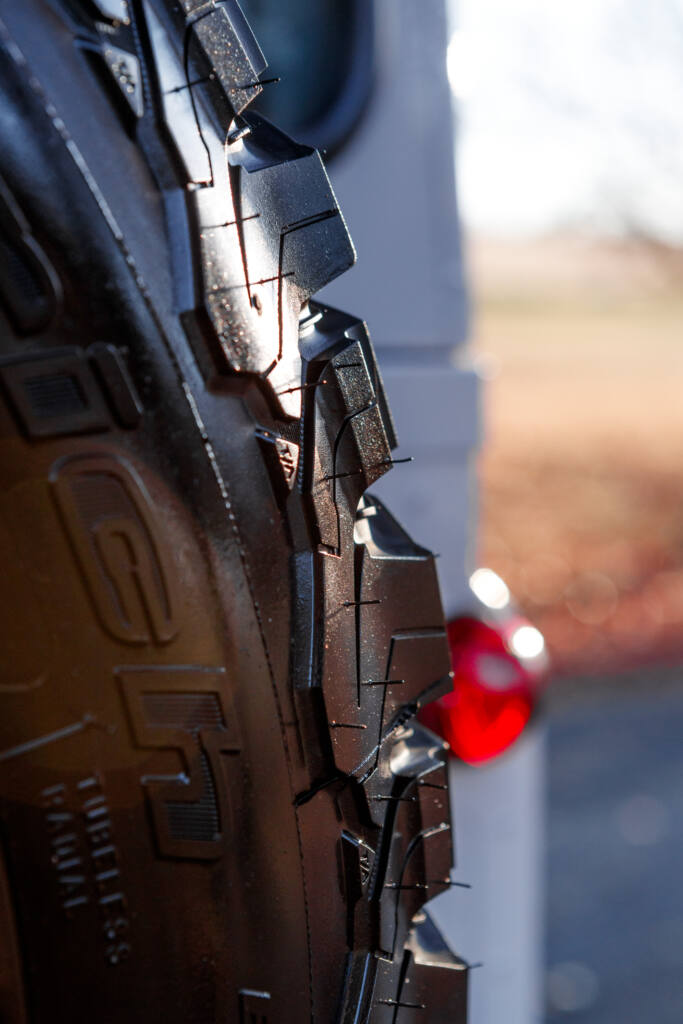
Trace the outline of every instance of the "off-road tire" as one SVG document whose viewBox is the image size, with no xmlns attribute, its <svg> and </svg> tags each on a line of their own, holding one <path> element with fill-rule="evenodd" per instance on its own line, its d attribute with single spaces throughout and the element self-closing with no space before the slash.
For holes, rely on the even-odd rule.
<svg viewBox="0 0 683 1024">
<path fill-rule="evenodd" d="M 465 1015 L 467 966 L 449 951 L 422 906 L 449 884 L 451 836 L 443 745 L 414 721 L 417 708 L 449 687 L 449 664 L 433 560 L 365 490 L 391 467 L 394 433 L 369 339 L 362 321 L 311 301 L 315 292 L 354 262 L 353 248 L 319 157 L 247 110 L 266 65 L 235 0 L 1 0 L 0 5 L 0 531 L 4 641 L 0 697 L 0 1017 L 5 1024 L 130 1024 L 463 1022 Z"/>
</svg>

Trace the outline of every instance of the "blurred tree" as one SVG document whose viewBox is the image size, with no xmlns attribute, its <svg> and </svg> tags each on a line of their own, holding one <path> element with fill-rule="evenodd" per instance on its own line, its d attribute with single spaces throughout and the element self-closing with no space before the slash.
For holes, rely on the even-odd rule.
<svg viewBox="0 0 683 1024">
<path fill-rule="evenodd" d="M 559 228 L 580 228 L 595 233 L 645 238 L 676 246 L 683 242 L 683 117 L 683 1 L 661 0 L 645 6 L 641 0 L 576 0 L 572 5 L 550 4 L 542 0 L 454 0 L 454 24 L 458 27 L 449 67 L 463 119 L 460 160 L 464 216 L 473 227 L 490 233 L 511 232 L 531 234 Z"/>
</svg>

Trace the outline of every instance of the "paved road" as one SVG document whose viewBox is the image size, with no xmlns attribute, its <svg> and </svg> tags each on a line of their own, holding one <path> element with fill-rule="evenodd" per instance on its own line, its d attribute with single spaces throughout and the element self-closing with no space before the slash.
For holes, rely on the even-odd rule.
<svg viewBox="0 0 683 1024">
<path fill-rule="evenodd" d="M 549 1021 L 565 1020 L 581 1024 L 683 1024 L 683 668 L 679 672 L 651 673 L 603 688 L 600 695 L 556 702 L 549 712 L 548 930 L 547 939 Z"/>
</svg>

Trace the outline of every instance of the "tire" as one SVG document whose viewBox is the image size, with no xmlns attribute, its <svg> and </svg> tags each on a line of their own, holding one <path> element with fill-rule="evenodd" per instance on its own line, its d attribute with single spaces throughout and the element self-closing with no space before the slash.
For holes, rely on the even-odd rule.
<svg viewBox="0 0 683 1024">
<path fill-rule="evenodd" d="M 362 321 L 312 301 L 313 293 L 353 263 L 353 248 L 319 157 L 247 109 L 266 64 L 235 1 L 6 0 L 0 4 L 0 445 L 4 663 L 0 686 L 0 924 L 0 1018 L 4 1022 L 248 1023 L 464 1022 L 468 967 L 448 949 L 422 905 L 449 885 L 451 838 L 443 744 L 414 720 L 421 704 L 447 691 L 450 671 L 433 556 L 413 542 L 368 489 L 391 465 L 395 436 L 368 334 Z"/>
</svg>

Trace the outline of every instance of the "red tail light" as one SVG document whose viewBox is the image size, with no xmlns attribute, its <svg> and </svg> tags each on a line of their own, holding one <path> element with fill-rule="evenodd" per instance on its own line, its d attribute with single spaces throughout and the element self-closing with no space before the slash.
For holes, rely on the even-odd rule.
<svg viewBox="0 0 683 1024">
<path fill-rule="evenodd" d="M 452 692 L 424 707 L 419 714 L 421 722 L 448 742 L 454 755 L 471 764 L 482 763 L 502 753 L 519 737 L 532 715 L 539 690 L 547 671 L 547 659 L 542 635 L 526 620 L 507 608 L 504 614 L 498 613 L 488 622 L 472 617 L 459 618 L 447 625 L 454 675 Z"/>
</svg>

